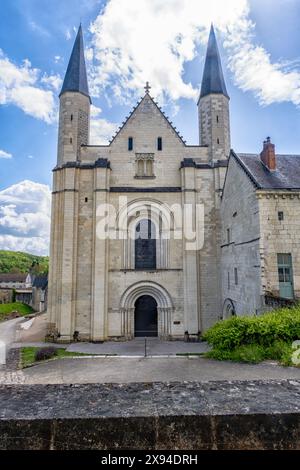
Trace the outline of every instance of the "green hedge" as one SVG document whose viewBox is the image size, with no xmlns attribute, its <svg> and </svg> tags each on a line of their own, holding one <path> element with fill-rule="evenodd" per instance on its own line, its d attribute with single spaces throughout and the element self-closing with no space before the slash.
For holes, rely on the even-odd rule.
<svg viewBox="0 0 300 470">
<path fill-rule="evenodd" d="M 214 349 L 207 355 L 209 357 L 221 360 L 233 360 L 245 362 L 259 362 L 266 359 L 272 359 L 279 360 L 286 365 L 291 362 L 288 359 L 292 350 L 291 345 L 293 341 L 300 339 L 300 304 L 292 308 L 284 308 L 272 311 L 261 316 L 235 317 L 219 322 L 209 329 L 204 335 L 203 339 L 207 341 Z"/>
<path fill-rule="evenodd" d="M 250 344 L 257 344 L 263 346 L 271 346 L 276 340 L 289 341 L 300 339 L 300 305 L 292 308 L 285 308 L 272 311 L 261 316 L 250 317 L 234 317 L 217 323 L 205 333 L 204 338 L 213 347 L 225 350 L 232 350 L 238 346 Z"/>
</svg>

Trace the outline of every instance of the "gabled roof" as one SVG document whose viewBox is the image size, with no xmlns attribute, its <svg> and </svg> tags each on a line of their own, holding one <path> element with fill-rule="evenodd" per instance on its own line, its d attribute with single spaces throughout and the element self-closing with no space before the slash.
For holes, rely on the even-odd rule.
<svg viewBox="0 0 300 470">
<path fill-rule="evenodd" d="M 201 91 L 199 99 L 207 95 L 212 94 L 222 94 L 229 98 L 227 91 L 223 73 L 221 61 L 214 29 L 212 24 L 211 28 L 208 43 L 205 63 L 202 81 Z"/>
<path fill-rule="evenodd" d="M 18 282 L 25 283 L 28 273 L 0 273 L 0 282 Z"/>
<path fill-rule="evenodd" d="M 161 115 L 171 128 L 172 130 L 183 144 L 184 145 L 186 145 L 186 141 L 184 141 L 182 136 L 179 134 L 178 130 L 174 127 L 172 123 L 164 113 L 162 110 L 150 95 L 147 91 L 144 96 L 139 100 L 125 120 L 119 128 L 116 133 L 112 138 L 109 143 L 110 144 L 114 141 L 119 134 L 126 125 L 136 110 L 137 110 L 144 100 L 149 99 L 150 99 L 153 104 L 157 109 Z"/>
<path fill-rule="evenodd" d="M 245 154 L 243 153 L 235 154 L 232 150 L 231 155 L 239 164 L 243 169 L 251 181 L 253 182 L 257 189 L 284 190 L 300 190 L 300 155 L 288 155 L 276 154 L 276 171 L 269 171 L 262 162 L 259 155 L 253 154 Z"/>
<path fill-rule="evenodd" d="M 48 276 L 46 275 L 39 275 L 37 276 L 36 276 L 33 282 L 33 287 L 44 289 L 47 287 L 48 283 Z"/>
<path fill-rule="evenodd" d="M 66 73 L 61 91 L 59 96 L 68 91 L 81 93 L 86 96 L 90 98 L 89 93 L 87 77 L 85 61 L 84 53 L 84 49 L 82 29 L 80 24 L 73 48 Z"/>
</svg>

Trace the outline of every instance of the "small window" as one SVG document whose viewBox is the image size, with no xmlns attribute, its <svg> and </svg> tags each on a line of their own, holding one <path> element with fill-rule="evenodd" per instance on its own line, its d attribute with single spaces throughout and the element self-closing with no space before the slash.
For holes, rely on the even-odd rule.
<svg viewBox="0 0 300 470">
<path fill-rule="evenodd" d="M 159 137 L 157 139 L 157 149 L 158 151 L 162 151 L 162 139 L 163 138 Z"/>
<path fill-rule="evenodd" d="M 144 176 L 144 161 L 142 160 L 138 160 L 137 165 L 137 176 L 142 177 Z"/>
<path fill-rule="evenodd" d="M 217 143 L 219 146 L 220 142 L 219 138 L 217 138 L 217 139 Z"/>
<path fill-rule="evenodd" d="M 230 232 L 230 228 L 228 228 L 227 231 L 227 243 L 230 244 L 230 240 L 231 236 Z"/>
<path fill-rule="evenodd" d="M 279 221 L 283 221 L 284 219 L 284 215 L 283 211 L 279 211 L 278 214 L 278 219 Z"/>
<path fill-rule="evenodd" d="M 227 276 L 228 290 L 230 290 L 230 271 L 229 273 L 228 271 Z"/>
<path fill-rule="evenodd" d="M 217 123 L 219 123 L 219 116 L 217 114 L 216 119 Z"/>
<path fill-rule="evenodd" d="M 73 114 L 71 114 L 70 120 L 73 121 Z"/>
<path fill-rule="evenodd" d="M 154 163 L 153 158 L 137 158 L 136 161 L 136 177 L 142 178 L 149 177 L 153 178 L 154 177 L 154 173 L 153 164 Z"/>
<path fill-rule="evenodd" d="M 238 272 L 237 268 L 234 268 L 234 273 L 235 285 L 238 285 Z"/>
<path fill-rule="evenodd" d="M 153 176 L 153 161 L 151 160 L 147 160 L 146 163 L 146 176 L 150 176 L 149 177 Z"/>
<path fill-rule="evenodd" d="M 85 202 L 87 203 L 88 202 L 88 198 L 86 196 L 85 198 Z"/>
<path fill-rule="evenodd" d="M 72 136 L 70 139 L 70 143 L 71 145 L 73 141 L 72 140 Z"/>
<path fill-rule="evenodd" d="M 133 149 L 133 139 L 134 138 L 130 137 L 128 139 L 128 151 L 132 151 Z"/>
</svg>

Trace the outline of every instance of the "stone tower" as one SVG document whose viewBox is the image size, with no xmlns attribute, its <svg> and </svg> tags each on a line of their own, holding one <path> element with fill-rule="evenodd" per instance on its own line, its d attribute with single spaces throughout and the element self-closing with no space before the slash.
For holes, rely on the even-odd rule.
<svg viewBox="0 0 300 470">
<path fill-rule="evenodd" d="M 82 146 L 88 145 L 89 137 L 90 101 L 84 55 L 84 50 L 82 30 L 80 25 L 75 41 L 60 95 L 60 104 L 57 165 L 54 170 L 53 178 L 52 213 L 50 250 L 48 311 L 49 317 L 49 334 L 54 330 L 60 331 L 60 341 L 70 340 L 74 332 L 75 304 L 74 299 L 76 295 L 77 247 L 79 198 L 78 196 L 80 180 L 78 170 L 82 155 Z"/>
<path fill-rule="evenodd" d="M 80 151 L 81 145 L 87 145 L 89 140 L 89 131 L 90 109 L 91 100 L 89 94 L 86 70 L 84 52 L 82 29 L 80 25 L 73 48 L 65 77 L 60 95 L 59 129 L 58 144 L 58 165 L 68 162 L 80 160 Z"/>
<path fill-rule="evenodd" d="M 198 104 L 200 145 L 207 145 L 209 148 L 210 159 L 214 161 L 225 159 L 229 157 L 230 149 L 230 131 L 229 108 L 229 97 L 227 92 L 223 74 L 221 61 L 213 25 L 212 24 L 210 32 L 204 69 L 201 90 Z"/>
</svg>

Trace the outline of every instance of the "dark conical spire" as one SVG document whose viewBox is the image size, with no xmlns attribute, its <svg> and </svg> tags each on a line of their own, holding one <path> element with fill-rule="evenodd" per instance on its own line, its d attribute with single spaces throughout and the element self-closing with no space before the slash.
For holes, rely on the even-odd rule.
<svg viewBox="0 0 300 470">
<path fill-rule="evenodd" d="M 203 76 L 201 89 L 200 98 L 213 93 L 222 94 L 229 98 L 226 88 L 226 86 L 223 74 L 221 61 L 217 43 L 213 25 L 212 23 L 211 27 L 208 43 L 205 63 Z"/>
<path fill-rule="evenodd" d="M 66 73 L 61 91 L 60 96 L 64 93 L 68 91 L 81 93 L 89 97 L 89 93 L 87 77 L 85 61 L 84 54 L 84 49 L 82 29 L 81 24 L 80 24 L 73 48 Z"/>
</svg>

